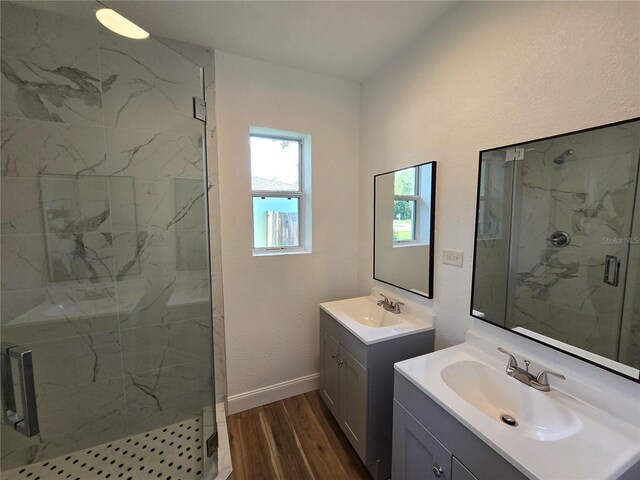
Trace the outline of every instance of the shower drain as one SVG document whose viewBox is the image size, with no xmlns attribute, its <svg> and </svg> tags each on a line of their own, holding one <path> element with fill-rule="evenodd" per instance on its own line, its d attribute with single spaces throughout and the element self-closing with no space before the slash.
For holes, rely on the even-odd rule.
<svg viewBox="0 0 640 480">
<path fill-rule="evenodd" d="M 81 480 L 107 479 L 124 480 L 160 479 L 165 480 L 193 480 L 202 478 L 203 453 L 202 440 L 202 419 L 197 417 L 172 425 L 69 454 L 4 472 L 0 475 L 3 480 L 53 480 L 58 479 Z"/>
<path fill-rule="evenodd" d="M 518 424 L 515 418 L 510 415 L 506 414 L 502 414 L 500 417 L 501 421 L 506 424 L 513 427 L 517 426 Z"/>
</svg>

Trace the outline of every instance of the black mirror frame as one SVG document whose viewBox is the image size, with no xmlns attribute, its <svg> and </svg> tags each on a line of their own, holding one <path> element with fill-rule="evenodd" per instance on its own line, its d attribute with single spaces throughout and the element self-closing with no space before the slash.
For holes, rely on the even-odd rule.
<svg viewBox="0 0 640 480">
<path fill-rule="evenodd" d="M 374 190 L 373 203 L 373 279 L 380 282 L 390 285 L 423 298 L 433 299 L 433 295 L 434 288 L 433 283 L 434 279 L 435 223 L 436 184 L 437 162 L 433 161 L 404 167 L 374 175 L 373 186 Z M 381 279 L 376 277 L 376 247 L 375 242 L 376 214 L 375 210 L 376 200 L 376 179 L 381 176 L 393 173 L 410 168 L 425 166 L 426 165 L 432 165 L 431 184 L 430 220 L 429 231 L 430 244 L 429 253 L 428 290 L 427 295 L 423 295 L 417 292 Z"/>
<path fill-rule="evenodd" d="M 477 177 L 476 208 L 475 217 L 472 277 L 471 296 L 470 300 L 469 313 L 471 317 L 481 320 L 493 326 L 500 328 L 509 332 L 570 356 L 640 384 L 640 373 L 638 379 L 584 357 L 528 336 L 482 317 L 473 314 L 473 302 L 476 278 L 476 262 L 477 254 L 479 213 L 481 178 L 482 157 L 483 153 L 515 147 L 534 142 L 556 139 L 569 135 L 583 133 L 603 128 L 611 127 L 633 122 L 640 121 L 640 116 L 607 124 L 582 129 L 516 143 L 487 149 L 479 151 Z"/>
</svg>

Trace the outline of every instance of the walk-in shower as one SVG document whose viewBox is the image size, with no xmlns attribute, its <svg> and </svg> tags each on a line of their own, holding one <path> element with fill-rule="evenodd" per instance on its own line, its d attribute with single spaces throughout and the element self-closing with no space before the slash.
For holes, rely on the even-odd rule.
<svg viewBox="0 0 640 480">
<path fill-rule="evenodd" d="M 96 21 L 97 2 L 1 2 L 2 29 L 1 154 L 1 296 L 2 383 L 1 466 L 3 479 L 106 478 L 212 478 L 215 470 L 211 281 L 209 262 L 204 122 L 194 117 L 194 100 L 204 96 L 202 68 L 154 38 L 134 41 L 111 32 Z"/>
</svg>

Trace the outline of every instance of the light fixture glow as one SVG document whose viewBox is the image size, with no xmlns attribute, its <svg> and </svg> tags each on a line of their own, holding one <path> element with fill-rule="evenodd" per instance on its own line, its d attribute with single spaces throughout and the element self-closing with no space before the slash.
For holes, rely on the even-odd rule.
<svg viewBox="0 0 640 480">
<path fill-rule="evenodd" d="M 116 33 L 129 38 L 138 39 L 144 39 L 149 37 L 149 33 L 144 30 L 113 10 L 108 8 L 103 8 L 96 11 L 96 16 L 102 25 Z"/>
</svg>

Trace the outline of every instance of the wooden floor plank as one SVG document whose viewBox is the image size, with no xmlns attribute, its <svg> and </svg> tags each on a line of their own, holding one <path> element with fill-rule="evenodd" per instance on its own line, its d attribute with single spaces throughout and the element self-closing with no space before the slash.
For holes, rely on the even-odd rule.
<svg viewBox="0 0 640 480">
<path fill-rule="evenodd" d="M 242 459 L 245 478 L 253 480 L 280 480 L 280 476 L 277 472 L 267 436 L 262 424 L 258 411 L 255 414 L 242 416 L 238 418 L 238 424 L 242 449 L 241 455 Z"/>
<path fill-rule="evenodd" d="M 283 400 L 232 415 L 227 420 L 233 466 L 233 480 L 372 480 L 365 467 L 324 404 L 316 391 Z"/>
<path fill-rule="evenodd" d="M 344 468 L 351 479 L 371 480 L 371 476 L 355 450 L 341 430 L 339 425 L 321 398 L 319 391 L 315 391 L 304 394 L 318 420 L 326 435 L 332 448 L 335 452 Z"/>
<path fill-rule="evenodd" d="M 227 417 L 227 421 L 229 440 L 230 450 L 232 461 L 232 465 L 234 477 L 238 479 L 244 479 L 248 478 L 244 468 L 243 455 L 245 449 L 244 449 L 242 445 L 238 423 L 239 418 L 236 414 L 231 416 Z"/>
<path fill-rule="evenodd" d="M 343 466 L 342 466 L 336 453 L 330 446 L 329 441 L 312 411 L 309 403 L 303 395 L 300 395 L 283 400 L 286 411 L 314 475 L 315 479 L 351 480 Z"/>
<path fill-rule="evenodd" d="M 294 430 L 288 419 L 283 403 L 279 401 L 264 406 L 261 414 L 263 417 L 268 437 L 270 441 L 271 448 L 276 460 L 280 475 L 284 479 L 309 480 L 313 480 L 314 478 L 302 451 Z"/>
</svg>

